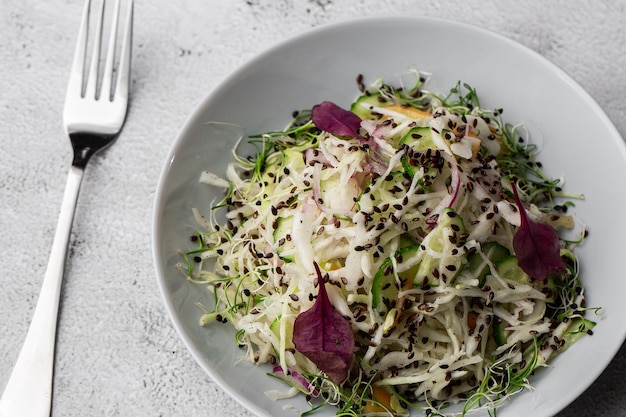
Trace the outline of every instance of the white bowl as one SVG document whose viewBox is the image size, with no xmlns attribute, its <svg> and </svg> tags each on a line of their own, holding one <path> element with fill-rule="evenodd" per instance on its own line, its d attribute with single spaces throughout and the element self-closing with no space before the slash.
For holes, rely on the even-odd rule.
<svg viewBox="0 0 626 417">
<path fill-rule="evenodd" d="M 551 363 L 552 367 L 537 373 L 530 381 L 536 390 L 524 392 L 498 410 L 501 417 L 527 415 L 538 417 L 555 415 L 583 392 L 603 371 L 624 341 L 626 333 L 626 303 L 622 302 L 626 289 L 622 248 L 618 239 L 626 234 L 626 220 L 612 213 L 626 206 L 626 193 L 614 190 L 615 179 L 626 179 L 626 149 L 622 139 L 605 114 L 583 89 L 566 74 L 536 53 L 508 39 L 469 25 L 427 18 L 379 18 L 361 20 L 318 28 L 288 41 L 260 55 L 231 76 L 195 110 L 174 142 L 160 177 L 154 210 L 153 229 L 153 253 L 159 283 L 166 306 L 182 339 L 203 369 L 227 392 L 258 416 L 293 416 L 282 407 L 289 403 L 303 411 L 308 408 L 302 398 L 275 402 L 265 397 L 264 390 L 285 387 L 266 375 L 269 369 L 237 361 L 243 354 L 236 348 L 233 330 L 228 326 L 199 327 L 198 320 L 202 312 L 195 303 L 211 305 L 206 288 L 186 281 L 175 265 L 180 259 L 179 251 L 191 248 L 188 237 L 198 228 L 190 210 L 194 207 L 206 208 L 214 196 L 197 182 L 201 170 L 224 172 L 236 137 L 229 131 L 207 126 L 206 122 L 215 121 L 239 124 L 249 133 L 280 129 L 290 121 L 293 110 L 307 108 L 326 99 L 346 107 L 358 94 L 355 77 L 363 73 L 367 83 L 381 77 L 393 84 L 410 68 L 433 73 L 428 89 L 444 93 L 460 79 L 478 90 L 482 108 L 503 108 L 505 121 L 526 123 L 542 142 L 540 157 L 548 174 L 554 177 L 565 176 L 567 190 L 583 193 L 587 199 L 576 204 L 575 212 L 588 226 L 591 235 L 579 250 L 588 305 L 602 307 L 603 314 L 591 337 L 585 337 Z M 334 415 L 334 410 L 330 409 L 315 415 Z"/>
</svg>

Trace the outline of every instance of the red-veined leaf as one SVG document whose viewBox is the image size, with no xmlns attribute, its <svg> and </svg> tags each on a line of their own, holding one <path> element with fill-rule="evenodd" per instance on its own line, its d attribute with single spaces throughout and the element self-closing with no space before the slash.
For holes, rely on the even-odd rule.
<svg viewBox="0 0 626 417">
<path fill-rule="evenodd" d="M 566 272 L 566 267 L 560 255 L 560 242 L 559 237 L 555 229 L 550 225 L 546 223 L 535 222 L 529 217 L 521 201 L 515 183 L 512 184 L 516 204 L 520 213 L 520 226 L 516 232 L 513 239 L 513 245 L 518 261 L 518 265 L 529 275 L 538 280 L 544 280 L 551 275 Z"/>
<path fill-rule="evenodd" d="M 296 349 L 310 360 L 336 384 L 341 384 L 347 377 L 352 364 L 355 342 L 352 328 L 349 322 L 335 310 L 330 301 L 327 294 L 323 277 L 317 263 L 314 263 L 318 277 L 318 296 L 313 306 L 308 310 L 298 315 L 294 323 L 293 342 Z"/>
<path fill-rule="evenodd" d="M 350 111 L 344 109 L 329 101 L 325 101 L 317 105 L 313 106 L 311 115 L 312 120 L 316 127 L 323 131 L 325 131 L 337 136 L 359 137 L 359 130 L 361 123 L 361 119 L 355 114 Z"/>
</svg>

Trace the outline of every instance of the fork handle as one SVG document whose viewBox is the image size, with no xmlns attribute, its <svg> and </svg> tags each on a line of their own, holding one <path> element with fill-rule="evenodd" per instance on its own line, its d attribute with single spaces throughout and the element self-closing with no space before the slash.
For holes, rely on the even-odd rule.
<svg viewBox="0 0 626 417">
<path fill-rule="evenodd" d="M 55 345 L 59 301 L 72 224 L 79 192 L 84 172 L 83 168 L 72 166 L 69 171 L 51 251 L 40 294 L 24 344 L 0 402 L 0 417 L 49 417 L 51 408 Z"/>
</svg>

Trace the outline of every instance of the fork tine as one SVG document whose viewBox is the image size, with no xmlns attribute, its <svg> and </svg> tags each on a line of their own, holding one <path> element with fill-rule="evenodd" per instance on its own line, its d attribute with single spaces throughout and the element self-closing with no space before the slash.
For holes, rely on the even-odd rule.
<svg viewBox="0 0 626 417">
<path fill-rule="evenodd" d="M 131 0 L 129 3 L 126 24 L 124 32 L 124 37 L 122 43 L 122 48 L 116 86 L 114 96 L 115 100 L 121 99 L 127 102 L 129 91 L 131 60 L 132 39 L 133 23 L 133 1 Z"/>
<path fill-rule="evenodd" d="M 100 98 L 106 98 L 107 100 L 111 100 L 111 85 L 113 73 L 113 67 L 115 55 L 116 44 L 118 24 L 119 16 L 120 0 L 116 0 L 113 15 L 107 53 L 107 56 L 105 64 L 102 84 L 101 89 Z"/>
<path fill-rule="evenodd" d="M 89 23 L 90 5 L 91 1 L 87 0 L 84 5 L 78 39 L 74 55 L 71 72 L 70 80 L 68 86 L 67 97 L 81 97 L 82 95 L 84 71 Z"/>
<path fill-rule="evenodd" d="M 96 93 L 98 78 L 100 53 L 102 34 L 102 25 L 104 17 L 104 9 L 105 1 L 102 0 L 98 18 L 96 22 L 96 37 L 94 41 L 91 62 L 90 69 L 85 92 L 85 97 L 96 98 Z"/>
</svg>

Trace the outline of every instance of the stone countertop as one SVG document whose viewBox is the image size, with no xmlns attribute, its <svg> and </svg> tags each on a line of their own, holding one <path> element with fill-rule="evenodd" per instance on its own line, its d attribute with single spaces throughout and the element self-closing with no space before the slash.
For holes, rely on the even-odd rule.
<svg viewBox="0 0 626 417">
<path fill-rule="evenodd" d="M 272 45 L 315 26 L 363 16 L 390 15 L 423 15 L 466 22 L 494 31 L 531 48 L 565 70 L 592 95 L 626 138 L 626 1 L 447 0 L 176 0 L 136 0 L 131 105 L 123 135 L 113 147 L 93 159 L 87 170 L 74 223 L 60 310 L 54 388 L 53 416 L 247 416 L 251 415 L 217 386 L 194 361 L 173 328 L 159 295 L 151 255 L 151 214 L 157 179 L 175 135 L 197 104 L 236 68 Z M 71 157 L 71 148 L 62 130 L 62 110 L 68 75 L 83 4 L 82 0 L 6 0 L 0 9 L 0 244 L 0 288 L 0 387 L 5 386 L 32 317 L 46 264 Z M 600 416 L 626 416 L 626 351 L 623 347 L 601 377 L 558 417 Z"/>
</svg>

